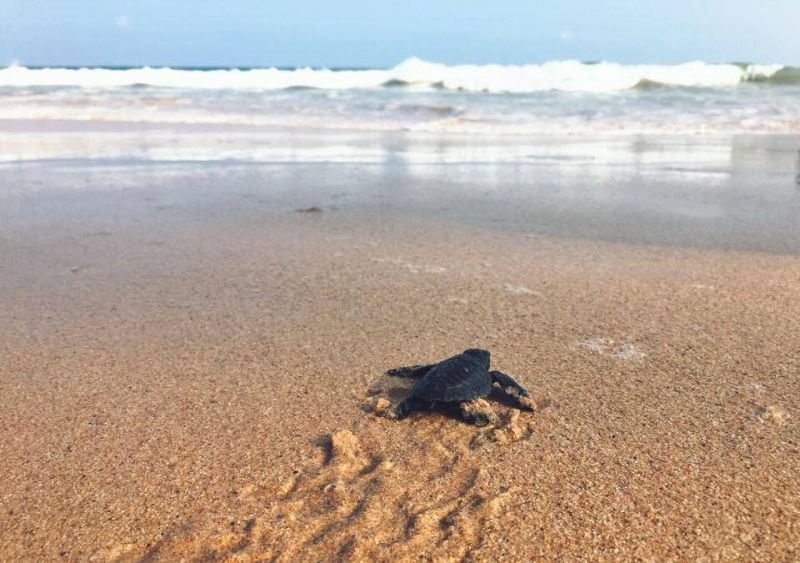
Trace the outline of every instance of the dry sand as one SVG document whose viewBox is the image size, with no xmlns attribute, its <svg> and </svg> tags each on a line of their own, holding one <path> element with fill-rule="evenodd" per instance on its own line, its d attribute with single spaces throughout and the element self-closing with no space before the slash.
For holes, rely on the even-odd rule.
<svg viewBox="0 0 800 563">
<path fill-rule="evenodd" d="M 144 187 L 137 191 L 17 197 L 0 236 L 0 558 L 36 560 L 229 559 L 242 560 L 529 560 L 533 558 L 798 560 L 800 546 L 800 258 L 760 253 L 688 249 L 536 236 L 420 217 L 396 210 L 335 208 L 324 201 L 266 201 L 252 187 L 235 196 L 186 196 Z M 390 367 L 438 360 L 474 345 L 493 350 L 493 366 L 511 374 L 533 393 L 537 411 L 521 412 L 490 398 L 498 424 L 480 429 L 436 412 L 397 422 L 375 415 L 382 405 L 403 395 L 405 382 L 382 375 Z M 323 212 L 295 213 L 318 205 Z"/>
</svg>

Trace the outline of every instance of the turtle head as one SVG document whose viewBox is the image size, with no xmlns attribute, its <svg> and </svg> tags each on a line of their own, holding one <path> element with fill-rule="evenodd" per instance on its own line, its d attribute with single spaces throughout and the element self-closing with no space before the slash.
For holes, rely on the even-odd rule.
<svg viewBox="0 0 800 563">
<path fill-rule="evenodd" d="M 476 360 L 483 366 L 488 370 L 490 365 L 490 352 L 483 349 L 472 348 L 464 351 L 463 354 L 472 358 Z"/>
</svg>

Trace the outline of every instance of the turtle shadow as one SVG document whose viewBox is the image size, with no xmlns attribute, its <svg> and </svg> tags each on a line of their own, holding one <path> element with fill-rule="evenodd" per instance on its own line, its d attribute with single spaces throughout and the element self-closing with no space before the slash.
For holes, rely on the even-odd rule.
<svg viewBox="0 0 800 563">
<path fill-rule="evenodd" d="M 374 399 L 378 398 L 385 399 L 396 405 L 408 397 L 411 389 L 411 385 L 406 386 L 398 386 L 386 387 L 378 389 L 370 389 L 367 393 L 370 399 Z M 464 422 L 460 410 L 458 403 L 446 404 L 448 403 L 440 403 L 428 409 L 417 411 L 410 416 L 422 414 L 439 414 L 448 418 Z M 372 403 L 368 402 L 360 407 L 364 412 L 371 413 L 375 413 Z M 315 445 L 323 447 L 329 446 L 322 437 Z"/>
<path fill-rule="evenodd" d="M 410 392 L 411 386 L 395 386 L 385 389 L 381 390 L 380 396 L 382 396 L 387 399 L 393 402 L 398 402 L 403 400 L 408 396 Z"/>
<path fill-rule="evenodd" d="M 495 384 L 486 399 L 491 402 L 496 402 L 508 408 L 526 411 L 529 409 L 521 409 L 517 399 L 503 391 L 502 388 Z M 551 400 L 536 396 L 536 394 L 532 394 L 531 397 L 533 399 L 536 411 L 552 406 Z"/>
<path fill-rule="evenodd" d="M 489 402 L 495 402 L 509 408 L 519 408 L 519 405 L 515 399 L 507 394 L 497 385 L 493 385 L 491 392 L 486 398 Z"/>
<path fill-rule="evenodd" d="M 330 464 L 333 458 L 333 446 L 330 434 L 322 434 L 315 437 L 312 441 L 313 445 L 318 448 L 318 452 L 322 459 L 322 464 L 326 465 Z"/>
</svg>

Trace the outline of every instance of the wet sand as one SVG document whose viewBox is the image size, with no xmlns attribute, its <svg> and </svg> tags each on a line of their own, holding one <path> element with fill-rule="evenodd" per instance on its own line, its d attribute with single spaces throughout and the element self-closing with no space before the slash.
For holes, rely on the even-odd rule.
<svg viewBox="0 0 800 563">
<path fill-rule="evenodd" d="M 800 260 L 790 248 L 799 232 L 756 229 L 760 211 L 790 219 L 794 183 L 772 185 L 772 206 L 718 185 L 706 204 L 752 211 L 745 222 L 728 213 L 689 220 L 686 212 L 665 213 L 665 200 L 637 194 L 612 174 L 606 198 L 580 199 L 581 180 L 548 185 L 513 168 L 455 168 L 443 178 L 400 168 L 292 164 L 279 166 L 54 162 L 3 166 L 0 220 L 0 559 L 276 558 L 280 560 L 375 559 L 698 558 L 794 560 L 800 553 Z M 515 376 L 534 396 L 537 412 L 520 412 L 493 397 L 498 424 L 480 429 L 436 412 L 396 422 L 374 415 L 372 404 L 401 397 L 407 382 L 382 375 L 388 367 L 439 360 L 474 345 L 492 350 L 493 366 Z M 528 181 L 536 194 L 572 186 L 546 202 L 563 220 L 546 223 L 540 199 L 507 196 Z M 689 180 L 674 185 L 671 210 L 699 209 Z M 453 188 L 470 179 L 495 189 L 469 199 Z M 632 200 L 643 212 L 615 224 Z"/>
</svg>

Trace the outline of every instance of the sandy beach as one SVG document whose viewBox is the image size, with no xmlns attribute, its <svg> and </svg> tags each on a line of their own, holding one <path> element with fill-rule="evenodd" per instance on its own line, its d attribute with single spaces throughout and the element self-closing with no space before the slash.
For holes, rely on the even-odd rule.
<svg viewBox="0 0 800 563">
<path fill-rule="evenodd" d="M 559 162 L 494 165 L 284 162 L 275 164 L 54 160 L 3 164 L 0 174 L 0 560 L 420 560 L 643 559 L 796 560 L 800 555 L 800 242 L 796 139 L 760 139 L 729 144 L 724 167 L 705 162 L 649 167 L 647 146 L 631 164 L 598 167 Z M 499 423 L 480 429 L 435 411 L 397 422 L 375 415 L 376 402 L 400 399 L 410 383 L 383 375 L 392 366 L 438 361 L 474 345 L 492 350 L 493 365 L 529 388 L 538 409 L 524 413 L 493 397 Z M 698 141 L 670 145 L 676 154 L 697 151 Z"/>
</svg>

